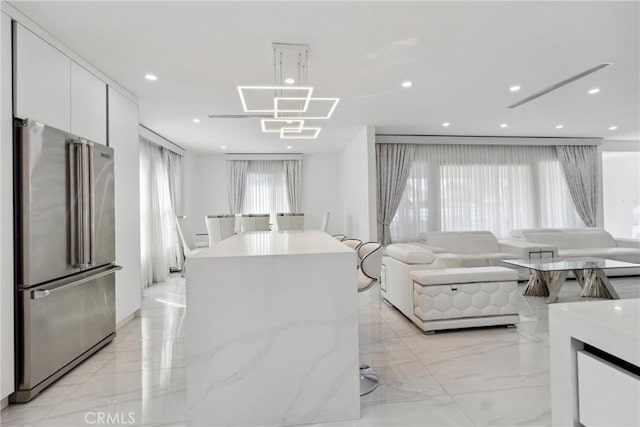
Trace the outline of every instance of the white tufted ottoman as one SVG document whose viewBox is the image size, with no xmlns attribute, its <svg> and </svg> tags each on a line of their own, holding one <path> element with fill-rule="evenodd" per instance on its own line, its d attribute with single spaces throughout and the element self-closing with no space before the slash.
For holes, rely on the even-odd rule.
<svg viewBox="0 0 640 427">
<path fill-rule="evenodd" d="M 433 331 L 446 329 L 498 325 L 517 324 L 519 319 L 518 312 L 519 301 L 521 297 L 517 289 L 518 273 L 512 269 L 500 267 L 476 267 L 472 268 L 454 268 L 415 270 L 409 273 L 413 289 L 413 314 L 412 319 L 423 331 Z"/>
</svg>

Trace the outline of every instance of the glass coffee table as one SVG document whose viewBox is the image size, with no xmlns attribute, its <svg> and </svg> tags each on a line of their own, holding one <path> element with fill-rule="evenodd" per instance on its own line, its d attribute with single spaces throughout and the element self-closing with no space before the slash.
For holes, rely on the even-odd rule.
<svg viewBox="0 0 640 427">
<path fill-rule="evenodd" d="M 619 299 L 618 295 L 603 270 L 621 268 L 640 267 L 640 264 L 598 258 L 586 257 L 565 259 L 555 258 L 550 259 L 514 260 L 500 260 L 505 264 L 532 269 L 534 271 L 522 295 L 537 296 L 548 296 L 547 303 L 553 303 L 557 301 L 559 293 L 569 273 L 573 273 L 582 290 L 581 296 L 614 299 Z"/>
</svg>

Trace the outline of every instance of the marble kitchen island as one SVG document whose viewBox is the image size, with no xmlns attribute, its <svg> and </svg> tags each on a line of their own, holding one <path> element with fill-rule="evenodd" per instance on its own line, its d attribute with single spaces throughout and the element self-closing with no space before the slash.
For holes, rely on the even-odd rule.
<svg viewBox="0 0 640 427">
<path fill-rule="evenodd" d="M 190 425 L 293 425 L 360 418 L 359 385 L 356 253 L 326 233 L 308 230 L 289 232 L 259 232 L 238 234 L 189 258 L 187 262 L 187 400 Z"/>
</svg>

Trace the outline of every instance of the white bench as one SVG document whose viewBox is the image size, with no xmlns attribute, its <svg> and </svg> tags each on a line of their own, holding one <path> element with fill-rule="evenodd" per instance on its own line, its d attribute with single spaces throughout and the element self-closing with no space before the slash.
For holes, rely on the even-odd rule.
<svg viewBox="0 0 640 427">
<path fill-rule="evenodd" d="M 431 252 L 417 245 L 407 244 L 392 244 L 387 247 L 387 252 L 383 259 L 383 273 L 381 281 L 382 297 L 399 310 L 425 332 L 447 329 L 484 326 L 516 324 L 519 320 L 518 309 L 521 296 L 517 288 L 518 272 L 501 266 L 449 268 Z"/>
</svg>

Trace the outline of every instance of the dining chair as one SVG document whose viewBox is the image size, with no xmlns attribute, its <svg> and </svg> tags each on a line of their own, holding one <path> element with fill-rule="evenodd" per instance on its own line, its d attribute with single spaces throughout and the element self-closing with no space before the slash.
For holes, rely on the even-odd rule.
<svg viewBox="0 0 640 427">
<path fill-rule="evenodd" d="M 209 247 L 233 235 L 235 230 L 235 222 L 236 220 L 235 215 L 223 214 L 225 215 L 207 215 L 205 218 L 206 225 L 209 238 Z"/>
<path fill-rule="evenodd" d="M 242 216 L 241 232 L 262 231 L 269 231 L 269 222 L 270 214 L 247 214 Z"/>
<path fill-rule="evenodd" d="M 276 218 L 277 229 L 280 231 L 293 230 L 302 230 L 304 227 L 304 214 L 300 213 L 299 214 L 293 213 L 277 213 Z"/>
</svg>

